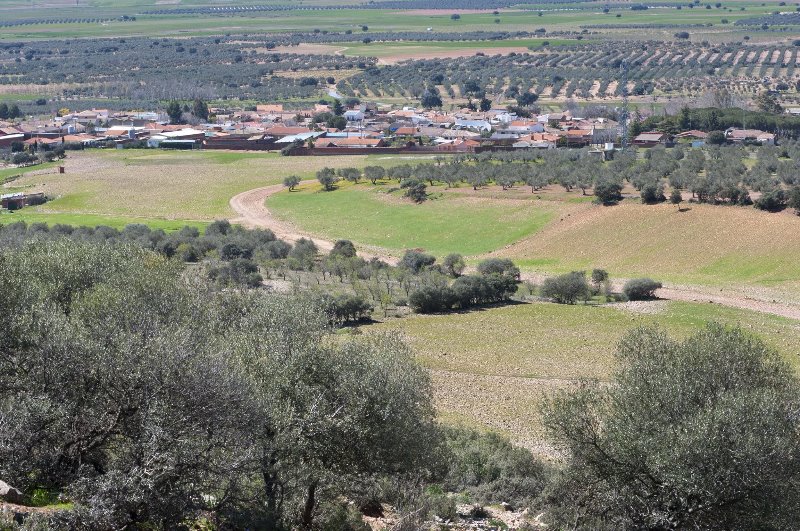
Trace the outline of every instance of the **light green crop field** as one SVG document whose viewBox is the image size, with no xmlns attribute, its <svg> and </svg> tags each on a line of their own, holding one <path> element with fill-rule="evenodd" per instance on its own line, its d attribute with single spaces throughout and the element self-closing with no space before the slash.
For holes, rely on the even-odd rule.
<svg viewBox="0 0 800 531">
<path fill-rule="evenodd" d="M 770 315 L 706 304 L 663 301 L 653 301 L 634 305 L 586 306 L 570 306 L 547 303 L 521 304 L 446 315 L 418 315 L 363 327 L 364 332 L 399 331 L 415 349 L 421 363 L 431 370 L 437 406 L 443 420 L 506 433 L 517 442 L 545 455 L 552 450 L 542 445 L 538 407 L 544 394 L 570 386 L 582 378 L 608 379 L 614 368 L 613 352 L 618 341 L 625 333 L 638 326 L 661 326 L 673 337 L 685 337 L 711 321 L 740 326 L 762 338 L 800 372 L 800 322 Z"/>
<path fill-rule="evenodd" d="M 529 31 L 533 28 L 544 27 L 550 30 L 577 30 L 583 25 L 611 24 L 615 25 L 668 24 L 689 25 L 714 24 L 710 27 L 693 27 L 698 36 L 719 32 L 721 27 L 730 32 L 738 31 L 732 25 L 736 20 L 774 11 L 777 3 L 764 4 L 748 1 L 727 1 L 719 8 L 706 9 L 702 6 L 678 10 L 673 7 L 652 8 L 644 11 L 633 11 L 626 7 L 613 8 L 605 14 L 601 3 L 531 6 L 526 10 L 514 9 L 502 10 L 497 16 L 488 10 L 480 13 L 462 11 L 459 19 L 453 20 L 450 15 L 458 10 L 418 10 L 369 9 L 297 10 L 271 12 L 259 11 L 222 15 L 168 13 L 156 15 L 143 13 L 149 9 L 170 9 L 176 6 L 133 1 L 119 2 L 81 2 L 79 6 L 67 1 L 61 6 L 26 4 L 0 11 L 0 21 L 24 18 L 68 18 L 91 17 L 115 19 L 122 15 L 135 16 L 136 20 L 128 21 L 34 24 L 6 27 L 0 33 L 0 39 L 49 39 L 91 37 L 161 36 L 198 36 L 228 34 L 256 34 L 318 30 L 335 31 L 351 30 L 356 34 L 361 34 L 361 25 L 368 25 L 370 32 L 427 31 L 442 33 L 476 31 Z M 226 5 L 246 4 L 249 2 L 232 2 Z M 639 38 L 652 38 L 640 32 Z M 722 24 L 723 17 L 730 24 Z"/>
<path fill-rule="evenodd" d="M 295 192 L 282 192 L 269 198 L 266 203 L 275 214 L 310 231 L 333 239 L 344 238 L 365 244 L 399 251 L 412 248 L 420 248 L 440 256 L 453 252 L 469 255 L 484 253 L 501 248 L 536 232 L 555 216 L 557 206 L 543 202 L 534 207 L 528 200 L 500 200 L 460 197 L 453 194 L 441 194 L 421 204 L 417 205 L 402 197 L 400 191 L 388 192 L 397 186 L 352 185 L 341 183 L 339 189 L 329 192 L 322 191 L 318 185 L 306 186 Z"/>
</svg>

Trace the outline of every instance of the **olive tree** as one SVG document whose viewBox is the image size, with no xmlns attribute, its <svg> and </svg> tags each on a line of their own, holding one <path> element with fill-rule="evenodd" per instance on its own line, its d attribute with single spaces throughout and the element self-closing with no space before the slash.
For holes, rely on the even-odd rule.
<svg viewBox="0 0 800 531">
<path fill-rule="evenodd" d="M 776 352 L 744 331 L 713 324 L 685 341 L 673 340 L 657 329 L 638 329 L 623 338 L 616 353 L 618 367 L 610 386 L 587 382 L 573 390 L 559 392 L 543 408 L 544 425 L 569 458 L 547 498 L 555 525 L 581 529 L 792 529 L 800 516 L 800 408 L 798 379 Z"/>
<path fill-rule="evenodd" d="M 0 289 L 7 294 L 0 303 L 0 397 L 0 476 L 28 493 L 37 488 L 66 493 L 75 504 L 73 527 L 104 528 L 134 527 L 145 523 L 170 528 L 197 511 L 221 509 L 239 496 L 238 479 L 246 470 L 250 453 L 246 428 L 254 411 L 247 395 L 248 386 L 226 362 L 226 346 L 207 324 L 218 321 L 213 308 L 203 302 L 203 291 L 191 289 L 178 274 L 177 265 L 137 247 L 81 244 L 61 240 L 40 243 L 0 254 Z"/>
<path fill-rule="evenodd" d="M 325 191 L 332 191 L 335 187 L 336 183 L 341 179 L 337 175 L 335 169 L 325 167 L 318 171 L 317 172 L 316 176 Z"/>
</svg>

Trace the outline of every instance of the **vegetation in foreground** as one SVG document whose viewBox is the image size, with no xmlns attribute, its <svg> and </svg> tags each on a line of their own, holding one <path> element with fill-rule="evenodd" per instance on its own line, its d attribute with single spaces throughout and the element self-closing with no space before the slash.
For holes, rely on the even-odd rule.
<svg viewBox="0 0 800 531">
<path fill-rule="evenodd" d="M 611 386 L 586 386 L 554 396 L 545 408 L 547 427 L 568 452 L 554 471 L 497 437 L 441 428 L 435 423 L 428 375 L 412 361 L 410 350 L 394 335 L 332 336 L 326 316 L 314 298 L 216 289 L 191 271 L 138 247 L 59 240 L 0 252 L 0 323 L 3 327 L 0 383 L 4 423 L 0 427 L 0 475 L 29 499 L 56 498 L 70 504 L 29 520 L 44 519 L 50 528 L 113 528 L 143 526 L 160 530 L 201 526 L 222 529 L 243 527 L 364 530 L 361 515 L 387 502 L 404 511 L 410 529 L 426 528 L 429 516 L 455 517 L 453 491 L 480 503 L 507 501 L 544 511 L 546 519 L 560 527 L 568 522 L 580 529 L 620 529 L 673 522 L 709 528 L 746 529 L 755 521 L 777 529 L 796 519 L 798 466 L 797 380 L 773 350 L 740 330 L 713 326 L 683 342 L 674 342 L 655 330 L 642 330 L 625 337 L 618 352 L 619 369 Z"/>
</svg>

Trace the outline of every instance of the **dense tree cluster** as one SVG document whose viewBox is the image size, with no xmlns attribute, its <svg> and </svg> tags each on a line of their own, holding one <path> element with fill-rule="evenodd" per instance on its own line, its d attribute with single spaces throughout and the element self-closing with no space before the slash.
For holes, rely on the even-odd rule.
<svg viewBox="0 0 800 531">
<path fill-rule="evenodd" d="M 417 288 L 409 294 L 409 305 L 418 313 L 430 313 L 445 312 L 454 309 L 467 309 L 476 306 L 507 301 L 516 292 L 519 281 L 519 269 L 508 259 L 488 259 L 478 265 L 478 274 L 459 275 L 450 283 L 447 273 L 453 271 L 452 266 L 444 267 L 437 266 L 435 257 L 414 251 L 408 251 L 400 263 L 400 267 L 405 267 L 418 272 L 425 272 Z M 450 255 L 448 262 L 458 262 L 460 257 Z"/>
<path fill-rule="evenodd" d="M 346 342 L 323 340 L 329 332 L 325 312 L 309 298 L 270 295 L 263 291 L 214 291 L 174 263 L 136 246 L 62 240 L 42 241 L 0 254 L 1 317 L 2 329 L 0 455 L 0 476 L 27 492 L 42 488 L 62 493 L 75 503 L 75 510 L 63 514 L 65 528 L 119 528 L 143 525 L 172 529 L 209 511 L 222 527 L 307 527 L 342 495 L 353 493 L 360 481 L 386 474 L 395 478 L 431 470 L 438 443 L 427 376 L 412 360 L 407 348 L 395 338 L 374 336 Z"/>
</svg>

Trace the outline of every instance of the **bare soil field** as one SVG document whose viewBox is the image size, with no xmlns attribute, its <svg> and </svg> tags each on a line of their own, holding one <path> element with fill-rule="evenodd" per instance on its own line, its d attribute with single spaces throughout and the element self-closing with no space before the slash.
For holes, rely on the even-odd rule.
<svg viewBox="0 0 800 531">
<path fill-rule="evenodd" d="M 771 214 L 754 209 L 693 204 L 687 205 L 680 212 L 672 205 L 646 205 L 624 202 L 614 207 L 595 207 L 589 204 L 554 221 L 537 234 L 498 251 L 496 255 L 517 259 L 535 269 L 552 272 L 601 267 L 618 277 L 650 276 L 679 285 L 706 285 L 725 288 L 746 287 L 750 296 L 766 301 L 800 304 L 800 218 L 789 213 Z"/>
</svg>

